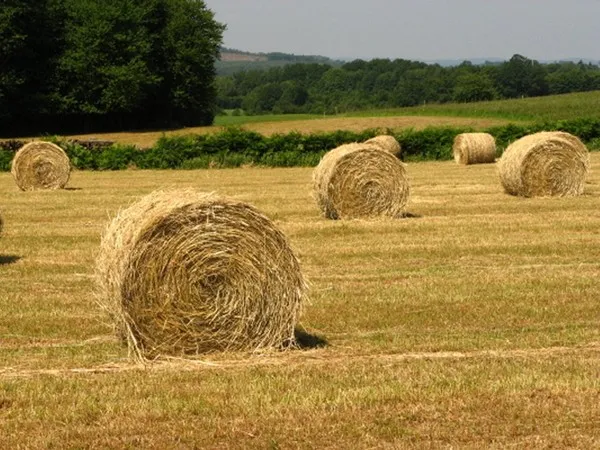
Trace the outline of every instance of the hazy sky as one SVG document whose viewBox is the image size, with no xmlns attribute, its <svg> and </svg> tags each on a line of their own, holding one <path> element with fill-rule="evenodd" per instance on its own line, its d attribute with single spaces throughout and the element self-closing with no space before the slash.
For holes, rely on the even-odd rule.
<svg viewBox="0 0 600 450">
<path fill-rule="evenodd" d="M 225 47 L 254 52 L 279 52 L 365 59 L 376 57 L 426 60 L 495 57 L 506 59 L 516 53 L 535 59 L 557 59 L 571 57 L 600 59 L 600 0 L 205 0 L 206 5 L 216 14 L 217 20 L 228 25 L 223 39 Z"/>
</svg>

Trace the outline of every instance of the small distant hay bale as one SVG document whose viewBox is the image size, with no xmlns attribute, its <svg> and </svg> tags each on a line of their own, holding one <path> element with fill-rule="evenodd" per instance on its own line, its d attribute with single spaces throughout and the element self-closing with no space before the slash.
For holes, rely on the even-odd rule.
<svg viewBox="0 0 600 450">
<path fill-rule="evenodd" d="M 134 356 L 142 360 L 164 355 L 181 356 L 232 350 L 256 350 L 294 343 L 294 333 L 307 287 L 298 262 L 284 234 L 276 228 L 272 221 L 248 204 L 193 190 L 170 190 L 151 193 L 117 215 L 109 225 L 103 237 L 96 267 L 99 303 L 114 320 L 118 334 L 125 340 Z"/>
<path fill-rule="evenodd" d="M 494 163 L 496 154 L 496 145 L 494 137 L 487 133 L 463 133 L 457 135 L 454 140 L 453 147 L 454 160 L 459 164 L 464 165 L 486 163 Z"/>
<path fill-rule="evenodd" d="M 49 142 L 39 141 L 35 141 L 24 145 L 15 155 L 12 161 L 11 172 L 18 187 L 23 191 L 32 190 L 52 190 L 64 188 L 68 182 L 70 175 L 71 167 L 69 159 L 66 153 L 58 146 Z"/>
<path fill-rule="evenodd" d="M 366 144 L 370 144 L 374 145 L 378 147 L 382 150 L 386 151 L 400 158 L 401 152 L 401 147 L 399 143 L 393 136 L 389 135 L 378 135 L 364 142 Z"/>
<path fill-rule="evenodd" d="M 409 183 L 405 166 L 401 161 L 390 153 L 369 144 L 352 143 L 340 146 L 325 154 L 313 173 L 314 192 L 318 205 L 326 218 L 337 219 L 388 217 L 402 217 L 409 198 Z"/>
<path fill-rule="evenodd" d="M 526 136 L 512 143 L 505 151 L 498 163 L 498 169 L 501 182 L 506 192 L 510 194 L 527 197 L 546 196 L 575 196 L 583 193 L 586 175 L 589 169 L 589 153 L 587 147 L 576 137 L 566 132 L 541 132 Z"/>
</svg>

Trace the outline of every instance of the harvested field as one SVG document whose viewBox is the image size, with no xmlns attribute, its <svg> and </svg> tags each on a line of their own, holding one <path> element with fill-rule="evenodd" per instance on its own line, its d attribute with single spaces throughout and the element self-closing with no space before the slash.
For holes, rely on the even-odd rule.
<svg viewBox="0 0 600 450">
<path fill-rule="evenodd" d="M 109 448 L 278 448 L 597 448 L 600 444 L 600 306 L 600 210 L 600 154 L 591 153 L 591 172 L 582 196 L 567 198 L 521 198 L 504 194 L 493 165 L 457 166 L 454 161 L 410 164 L 411 196 L 408 219 L 329 221 L 322 218 L 311 196 L 311 169 L 236 169 L 193 171 L 72 172 L 68 190 L 20 192 L 8 172 L 0 174 L 4 228 L 0 244 L 0 448 L 96 447 Z M 109 217 L 138 197 L 164 187 L 214 191 L 260 208 L 289 238 L 312 289 L 300 321 L 306 332 L 303 350 L 255 353 L 216 353 L 191 363 L 171 358 L 144 367 L 132 362 L 90 294 L 94 286 L 93 271 L 102 231 Z"/>
<path fill-rule="evenodd" d="M 327 132 L 341 130 L 358 131 L 373 128 L 409 128 L 422 129 L 429 126 L 459 126 L 472 127 L 476 129 L 481 129 L 492 126 L 508 124 L 510 120 L 482 118 L 439 117 L 400 116 L 402 117 L 364 117 L 330 118 L 302 120 L 252 123 L 244 125 L 243 128 L 267 135 L 297 131 L 304 133 Z M 87 140 L 92 138 L 112 141 L 124 144 L 132 144 L 142 148 L 150 147 L 163 135 L 173 135 L 211 133 L 221 131 L 223 127 L 214 126 L 210 127 L 195 127 L 163 132 L 158 131 L 131 133 L 105 133 L 78 135 L 73 135 L 68 137 L 75 139 Z"/>
</svg>

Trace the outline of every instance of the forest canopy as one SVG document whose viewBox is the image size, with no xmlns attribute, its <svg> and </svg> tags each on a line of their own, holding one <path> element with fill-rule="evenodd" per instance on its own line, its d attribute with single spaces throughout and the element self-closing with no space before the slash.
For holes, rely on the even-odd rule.
<svg viewBox="0 0 600 450">
<path fill-rule="evenodd" d="M 468 62 L 450 67 L 400 59 L 355 60 L 338 67 L 315 63 L 292 64 L 263 71 L 243 71 L 227 76 L 217 77 L 219 107 L 223 109 L 239 109 L 248 114 L 280 113 L 309 113 L 332 114 L 358 110 L 412 106 L 428 103 L 467 102 L 539 96 L 596 90 L 600 90 L 600 67 L 591 63 L 559 62 L 545 65 L 516 53 L 508 62 L 475 65 Z"/>
<path fill-rule="evenodd" d="M 219 55 L 224 25 L 215 21 L 213 13 L 200 0 L 5 0 L 0 11 L 0 131 L 11 133 L 26 132 L 81 131 L 199 125 L 211 124 L 214 118 L 216 97 L 214 64 Z"/>
</svg>

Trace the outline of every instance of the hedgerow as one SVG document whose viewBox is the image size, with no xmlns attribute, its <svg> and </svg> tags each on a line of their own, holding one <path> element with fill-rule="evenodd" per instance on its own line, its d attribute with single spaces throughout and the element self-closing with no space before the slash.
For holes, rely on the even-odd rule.
<svg viewBox="0 0 600 450">
<path fill-rule="evenodd" d="M 326 152 L 344 143 L 364 141 L 380 133 L 393 134 L 402 146 L 402 158 L 406 160 L 452 160 L 452 143 L 457 134 L 474 130 L 463 127 L 430 127 L 422 130 L 408 129 L 395 130 L 389 129 L 371 129 L 358 132 L 346 131 L 306 134 L 296 132 L 266 136 L 239 128 L 232 127 L 220 132 L 212 134 L 161 137 L 151 149 L 140 149 L 131 145 L 114 144 L 107 146 L 88 147 L 59 137 L 46 138 L 60 145 L 68 154 L 74 167 L 83 170 L 118 170 L 135 167 L 142 169 L 189 169 L 239 167 L 245 165 L 255 165 L 273 167 L 315 166 Z M 544 130 L 560 130 L 576 135 L 593 150 L 600 149 L 600 119 L 578 119 L 527 125 L 511 124 L 489 128 L 485 131 L 494 136 L 500 153 L 513 141 L 528 134 Z M 0 142 L 0 170 L 9 171 L 13 155 L 24 142 L 12 140 Z"/>
</svg>

